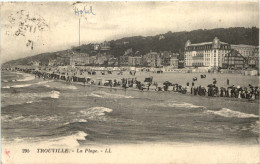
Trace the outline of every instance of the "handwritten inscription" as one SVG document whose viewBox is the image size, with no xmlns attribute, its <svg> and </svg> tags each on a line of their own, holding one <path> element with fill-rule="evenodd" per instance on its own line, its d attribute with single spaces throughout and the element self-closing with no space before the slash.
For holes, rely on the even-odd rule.
<svg viewBox="0 0 260 164">
<path fill-rule="evenodd" d="M 80 16 L 89 14 L 91 15 L 95 15 L 97 14 L 93 12 L 93 10 L 92 6 L 89 6 L 89 8 L 86 8 L 86 6 L 82 9 L 77 8 L 79 7 L 75 7 L 75 15 Z"/>
<path fill-rule="evenodd" d="M 48 25 L 46 20 L 41 16 L 37 14 L 28 11 L 22 10 L 19 11 L 10 13 L 10 15 L 8 17 L 8 21 L 9 21 L 6 27 L 7 27 L 5 34 L 5 35 L 9 36 L 10 35 L 16 37 L 23 37 L 27 39 L 26 47 L 31 48 L 32 51 L 34 48 L 34 44 L 35 42 L 40 40 L 42 33 L 49 30 L 49 25 Z"/>
</svg>

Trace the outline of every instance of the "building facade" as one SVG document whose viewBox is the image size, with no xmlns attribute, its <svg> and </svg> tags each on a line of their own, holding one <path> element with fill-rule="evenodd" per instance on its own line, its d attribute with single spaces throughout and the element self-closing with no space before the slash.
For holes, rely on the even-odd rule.
<svg viewBox="0 0 260 164">
<path fill-rule="evenodd" d="M 75 66 L 79 66 L 86 65 L 90 64 L 89 55 L 90 54 L 84 53 L 73 53 L 75 54 L 71 55 L 70 60 L 70 65 Z"/>
<path fill-rule="evenodd" d="M 229 44 L 227 43 L 222 42 L 216 37 L 215 37 L 212 42 L 206 42 L 193 44 L 188 40 L 185 45 L 184 59 L 185 63 L 185 67 L 222 67 L 222 64 L 224 60 L 224 56 L 228 53 L 230 52 L 231 48 Z"/>
<path fill-rule="evenodd" d="M 87 64 L 94 65 L 95 65 L 97 60 L 96 61 L 97 57 L 95 56 L 89 56 L 89 63 Z"/>
<path fill-rule="evenodd" d="M 39 61 L 33 61 L 32 65 L 37 67 L 41 65 L 41 62 Z"/>
<path fill-rule="evenodd" d="M 145 65 L 148 66 L 153 67 L 157 67 L 161 66 L 161 59 L 158 53 L 156 52 L 150 52 L 145 55 L 144 56 Z"/>
<path fill-rule="evenodd" d="M 109 51 L 111 49 L 110 44 L 110 43 L 106 41 L 104 42 L 100 45 L 100 50 L 103 51 Z"/>
<path fill-rule="evenodd" d="M 65 57 L 59 56 L 57 56 L 57 58 L 55 62 L 55 65 L 58 66 L 65 66 L 70 64 L 70 57 L 64 56 Z"/>
<path fill-rule="evenodd" d="M 231 52 L 230 52 L 224 56 L 223 68 L 228 69 L 241 69 L 245 67 L 246 62 L 245 57 L 244 57 L 236 50 L 231 50 Z"/>
<path fill-rule="evenodd" d="M 131 56 L 129 57 L 128 58 L 128 65 L 131 66 L 141 66 L 143 64 L 142 59 L 142 57 L 140 56 L 133 57 Z"/>
<path fill-rule="evenodd" d="M 93 50 L 96 51 L 107 51 L 111 50 L 110 43 L 106 41 L 103 41 L 105 42 L 98 44 L 100 43 L 95 43 L 93 46 Z"/>
<path fill-rule="evenodd" d="M 241 45 L 231 45 L 231 49 L 237 50 L 242 56 L 246 58 L 250 56 L 253 56 L 256 48 L 257 48 L 257 46 L 249 45 L 239 44 Z"/>
<path fill-rule="evenodd" d="M 49 66 L 55 66 L 55 64 L 56 60 L 49 60 L 48 65 Z"/>
<path fill-rule="evenodd" d="M 178 69 L 178 65 L 179 61 L 177 58 L 171 58 L 170 61 L 170 66 L 175 69 Z"/>
<path fill-rule="evenodd" d="M 165 52 L 160 52 L 160 56 L 162 63 L 160 63 L 164 66 L 170 66 L 170 61 L 172 54 L 172 52 L 164 51 Z"/>
<path fill-rule="evenodd" d="M 251 68 L 255 68 L 259 69 L 259 46 L 257 46 L 257 48 L 256 46 L 252 55 L 248 57 L 248 66 Z"/>
<path fill-rule="evenodd" d="M 100 65 L 104 64 L 107 60 L 107 57 L 103 55 L 99 54 L 98 53 L 97 58 L 95 64 Z"/>
<path fill-rule="evenodd" d="M 109 58 L 108 61 L 108 65 L 110 66 L 114 65 L 112 66 L 118 66 L 118 59 L 113 57 L 111 58 Z"/>
<path fill-rule="evenodd" d="M 121 55 L 119 61 L 120 59 L 120 65 L 128 65 L 128 60 L 129 56 L 125 54 L 122 56 Z"/>
</svg>

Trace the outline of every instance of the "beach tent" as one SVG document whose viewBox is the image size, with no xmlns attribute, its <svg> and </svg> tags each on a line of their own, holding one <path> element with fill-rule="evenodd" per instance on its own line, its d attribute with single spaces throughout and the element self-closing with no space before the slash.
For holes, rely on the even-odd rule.
<svg viewBox="0 0 260 164">
<path fill-rule="evenodd" d="M 102 85 L 103 83 L 103 79 L 102 78 L 98 78 L 97 80 L 96 78 L 95 84 L 98 85 Z"/>
<path fill-rule="evenodd" d="M 147 77 L 149 78 L 145 78 L 144 82 L 152 83 L 153 79 L 153 77 Z"/>
</svg>

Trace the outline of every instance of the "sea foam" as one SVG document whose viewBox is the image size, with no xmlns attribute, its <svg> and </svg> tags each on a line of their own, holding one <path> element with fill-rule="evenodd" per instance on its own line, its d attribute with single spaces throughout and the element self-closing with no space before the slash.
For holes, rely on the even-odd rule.
<svg viewBox="0 0 260 164">
<path fill-rule="evenodd" d="M 258 120 L 254 123 L 252 123 L 250 127 L 251 127 L 251 131 L 255 133 L 260 134 L 260 121 Z"/>
<path fill-rule="evenodd" d="M 67 122 L 63 125 L 67 125 L 73 123 L 84 123 L 89 122 L 85 119 L 73 119 L 72 121 L 68 122 Z"/>
<path fill-rule="evenodd" d="M 58 99 L 60 95 L 60 92 L 58 91 L 51 91 L 50 93 L 50 97 L 56 99 Z"/>
<path fill-rule="evenodd" d="M 77 88 L 77 87 L 73 85 L 69 85 L 59 84 L 60 85 L 56 86 L 50 85 L 52 86 L 48 85 L 44 85 L 45 87 L 50 88 L 61 89 L 65 89 L 76 90 Z"/>
<path fill-rule="evenodd" d="M 41 81 L 36 83 L 34 83 L 40 85 L 41 84 L 45 84 L 50 82 L 52 81 Z"/>
<path fill-rule="evenodd" d="M 61 137 L 55 139 L 51 139 L 51 140 L 47 142 L 47 145 L 52 146 L 64 146 L 75 147 L 79 146 L 78 140 L 86 140 L 86 138 L 84 138 L 88 135 L 86 133 L 82 131 L 78 131 L 77 133 L 67 136 Z"/>
<path fill-rule="evenodd" d="M 70 86 L 65 86 L 62 88 L 75 90 L 77 89 L 77 87 L 73 85 L 68 85 Z"/>
<path fill-rule="evenodd" d="M 217 115 L 224 117 L 235 118 L 259 118 L 259 116 L 253 114 L 249 114 L 237 111 L 234 111 L 230 109 L 226 108 L 222 108 L 218 111 L 214 111 L 208 110 L 205 112 Z"/>
<path fill-rule="evenodd" d="M 164 107 L 183 108 L 201 108 L 205 109 L 207 107 L 195 105 L 190 103 L 182 102 L 170 101 L 166 101 L 166 102 L 155 104 L 153 105 Z"/>
<path fill-rule="evenodd" d="M 11 93 L 4 93 L 2 94 L 2 98 L 4 98 L 4 102 L 3 100 L 1 106 L 4 107 L 11 105 L 26 104 L 31 104 L 37 102 L 41 102 L 42 100 L 42 98 L 47 98 L 58 99 L 60 96 L 60 92 L 54 90 L 50 92 L 36 93 L 23 93 L 19 92 L 15 94 Z"/>
<path fill-rule="evenodd" d="M 19 79 L 16 81 L 30 81 L 35 79 L 35 77 L 34 76 L 30 76 L 26 75 L 23 79 Z"/>
<path fill-rule="evenodd" d="M 103 107 L 91 107 L 93 108 L 88 108 L 90 109 L 80 111 L 80 113 L 87 116 L 94 115 L 100 116 L 105 115 L 105 112 L 108 113 L 112 112 L 113 110 L 109 108 Z"/>
<path fill-rule="evenodd" d="M 9 86 L 1 87 L 4 88 L 21 88 L 28 87 L 34 85 L 38 85 L 45 84 L 51 81 L 40 81 L 40 82 L 29 84 L 21 84 Z"/>
<path fill-rule="evenodd" d="M 14 145 L 20 144 L 24 144 L 32 146 L 35 146 L 36 148 L 43 147 L 60 147 L 64 146 L 71 147 L 76 147 L 80 146 L 80 145 L 78 141 L 82 141 L 87 139 L 85 138 L 87 135 L 85 132 L 81 131 L 77 131 L 76 133 L 65 136 L 44 140 L 40 139 L 30 138 L 17 138 L 13 141 L 10 141 L 4 138 L 2 138 L 2 142 L 3 140 L 5 144 L 16 144 Z"/>
<path fill-rule="evenodd" d="M 89 109 L 79 111 L 76 115 L 79 117 L 77 118 L 84 118 L 84 119 L 86 118 L 92 120 L 106 121 L 107 119 L 108 118 L 104 116 L 106 115 L 104 114 L 112 112 L 113 110 L 109 108 L 103 107 L 93 107 L 91 108 L 87 108 Z"/>
<path fill-rule="evenodd" d="M 114 99 L 127 98 L 133 98 L 132 96 L 128 96 L 119 94 L 115 94 L 109 93 L 102 91 L 95 91 L 93 92 L 89 95 L 87 96 L 102 98 Z"/>
<path fill-rule="evenodd" d="M 19 85 L 15 85 L 9 87 L 16 88 L 22 88 L 31 86 L 33 84 L 21 84 Z"/>
<path fill-rule="evenodd" d="M 41 117 L 36 115 L 22 116 L 17 116 L 3 115 L 5 116 L 1 116 L 2 121 L 5 122 L 14 122 L 12 121 L 19 122 L 43 122 L 58 121 L 58 119 L 57 115 L 47 116 L 43 116 Z"/>
</svg>

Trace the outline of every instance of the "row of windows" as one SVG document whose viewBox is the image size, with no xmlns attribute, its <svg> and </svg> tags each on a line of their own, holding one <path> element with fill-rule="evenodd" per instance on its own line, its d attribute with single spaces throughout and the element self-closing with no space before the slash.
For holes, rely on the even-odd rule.
<svg viewBox="0 0 260 164">
<path fill-rule="evenodd" d="M 187 50 L 203 50 L 208 51 L 212 50 L 212 45 L 208 45 L 204 46 L 190 46 L 185 49 Z M 230 46 L 228 45 L 221 45 L 220 49 L 230 49 Z"/>
<path fill-rule="evenodd" d="M 222 45 L 221 48 L 226 49 L 230 49 L 230 46 L 226 45 Z"/>
<path fill-rule="evenodd" d="M 195 51 L 196 52 L 209 53 L 217 53 L 217 52 L 221 53 L 225 53 L 229 52 L 229 50 L 225 50 L 215 49 L 214 50 L 210 50 L 200 51 Z M 190 53 L 195 52 L 193 51 L 189 51 L 185 53 Z"/>
<path fill-rule="evenodd" d="M 217 54 L 216 53 L 212 54 L 204 54 L 198 53 L 196 54 L 185 54 L 185 57 L 189 57 L 198 56 L 205 56 L 210 57 L 212 55 L 216 56 Z M 221 56 L 227 55 L 226 54 L 226 53 L 218 53 L 218 56 L 222 55 Z"/>
<path fill-rule="evenodd" d="M 230 61 L 225 63 L 229 64 L 244 64 L 244 62 L 242 61 Z"/>
</svg>

